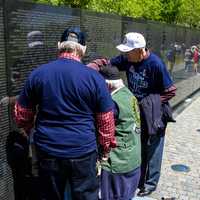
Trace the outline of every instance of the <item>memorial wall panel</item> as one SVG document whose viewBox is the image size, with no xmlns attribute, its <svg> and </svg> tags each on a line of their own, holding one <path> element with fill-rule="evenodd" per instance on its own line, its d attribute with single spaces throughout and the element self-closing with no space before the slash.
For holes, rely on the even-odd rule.
<svg viewBox="0 0 200 200">
<path fill-rule="evenodd" d="M 164 39 L 165 39 L 164 36 L 163 32 L 164 28 L 163 25 L 152 21 L 148 21 L 147 25 L 148 29 L 147 27 L 148 37 L 148 47 L 151 51 L 155 53 L 159 56 L 161 57 L 162 56 L 162 52 L 161 51 L 163 47 Z"/>
<path fill-rule="evenodd" d="M 9 38 L 8 45 L 10 48 L 8 49 L 9 61 L 9 66 L 12 66 L 12 74 L 10 75 L 11 79 L 17 74 L 19 80 L 16 80 L 10 87 L 13 93 L 18 93 L 22 86 L 25 79 L 32 69 L 41 64 L 49 61 L 56 58 L 57 54 L 57 43 L 60 39 L 61 34 L 66 27 L 77 25 L 75 26 L 80 26 L 80 18 L 78 10 L 70 10 L 72 9 L 45 6 L 34 4 L 14 2 L 12 0 L 12 6 L 10 2 L 7 12 L 8 12 L 8 32 Z"/>
<path fill-rule="evenodd" d="M 81 26 L 86 34 L 87 38 L 87 54 L 85 58 L 85 62 L 87 62 L 91 59 L 101 56 L 103 56 L 110 57 L 118 54 L 119 53 L 116 49 L 115 47 L 120 43 L 121 43 L 121 34 L 122 30 L 121 23 L 121 18 L 117 16 L 113 15 L 103 14 L 98 14 L 90 12 L 82 11 L 81 14 Z"/>
<path fill-rule="evenodd" d="M 180 81 L 180 79 L 184 79 L 189 75 L 188 73 L 184 73 L 185 66 L 184 59 L 186 47 L 186 42 L 185 44 L 186 38 L 186 32 L 185 28 L 181 27 L 176 27 L 176 31 L 175 42 L 174 47 L 175 45 L 176 55 L 176 59 L 175 63 L 176 65 L 174 71 L 176 72 L 174 76 L 174 79 L 178 81 Z"/>
<path fill-rule="evenodd" d="M 176 41 L 178 44 L 182 44 L 185 43 L 186 35 L 186 29 L 182 27 L 176 27 L 176 34 L 175 38 L 176 36 Z"/>
<path fill-rule="evenodd" d="M 186 47 L 185 40 L 186 42 L 186 29 L 182 27 L 177 27 L 176 30 L 176 42 L 177 58 L 180 60 L 178 60 L 180 65 L 181 63 L 184 67 L 184 58 Z"/>
<path fill-rule="evenodd" d="M 199 39 L 200 31 L 198 30 L 192 29 L 192 41 L 193 45 L 198 45 L 200 42 L 200 37 Z"/>
<path fill-rule="evenodd" d="M 7 30 L 6 34 L 7 38 L 7 50 L 6 54 L 7 58 L 7 66 L 10 66 L 7 70 L 8 89 L 5 93 L 12 97 L 18 95 L 23 85 L 25 80 L 32 70 L 42 63 L 45 63 L 56 58 L 57 56 L 57 43 L 60 39 L 61 34 L 67 27 L 75 25 L 80 27 L 80 17 L 79 10 L 73 10 L 65 8 L 51 7 L 47 6 L 9 0 L 7 0 L 5 9 L 6 17 L 6 26 Z M 9 186 L 11 177 L 6 176 L 6 168 L 7 162 L 1 163 L 1 165 L 5 164 L 2 168 L 3 170 L 2 175 L 4 179 L 0 179 L 2 187 L 4 187 L 1 191 L 2 199 L 7 199 L 12 200 L 11 195 L 8 199 L 7 196 L 14 193 L 8 190 L 13 190 L 13 186 Z M 15 197 L 21 200 L 21 195 L 29 195 L 25 185 L 22 193 L 19 186 L 21 184 L 20 180 L 15 178 Z M 19 131 L 15 124 L 13 118 L 9 115 L 10 126 L 6 136 L 14 131 Z M 2 147 L 4 157 L 7 156 L 5 144 L 6 144 L 6 138 Z M 8 147 L 8 151 L 12 150 L 13 146 L 9 142 Z M 5 85 L 7 81 L 3 80 Z"/>
<path fill-rule="evenodd" d="M 147 36 L 147 27 L 146 25 L 147 21 L 145 20 L 138 20 L 131 18 L 127 17 L 123 17 L 122 20 L 122 35 L 123 35 L 129 32 L 139 32 L 143 34 L 146 39 Z"/>
<path fill-rule="evenodd" d="M 168 25 L 164 25 L 165 39 L 165 49 L 167 49 L 171 46 L 170 45 L 175 43 L 176 37 L 176 27 L 174 26 Z"/>
<path fill-rule="evenodd" d="M 4 29 L 5 31 L 4 22 L 3 2 L 1 1 L 0 1 L 0 53 L 0 199 L 3 200 L 10 200 L 14 199 L 13 192 L 13 180 L 11 175 L 11 171 L 8 165 L 7 158 L 7 140 L 9 132 L 9 126 L 8 107 L 6 102 L 7 88 L 7 77 L 5 47 L 5 34 Z"/>
<path fill-rule="evenodd" d="M 190 28 L 186 28 L 185 31 L 185 39 L 186 37 L 185 42 L 187 48 L 191 47 L 193 45 L 193 41 L 192 34 L 193 34 L 191 29 Z"/>
</svg>

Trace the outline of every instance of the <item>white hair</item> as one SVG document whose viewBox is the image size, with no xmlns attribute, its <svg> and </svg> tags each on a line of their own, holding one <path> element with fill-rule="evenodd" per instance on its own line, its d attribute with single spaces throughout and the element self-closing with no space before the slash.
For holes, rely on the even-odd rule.
<svg viewBox="0 0 200 200">
<path fill-rule="evenodd" d="M 111 95 L 112 95 L 125 86 L 123 80 L 121 79 L 113 80 L 109 80 L 107 79 L 105 80 L 107 84 L 111 91 Z"/>
<path fill-rule="evenodd" d="M 81 59 L 85 54 L 86 50 L 86 46 L 84 46 L 76 42 L 72 41 L 65 41 L 61 42 L 58 42 L 58 48 L 59 52 L 63 52 L 72 53 L 80 57 Z"/>
</svg>

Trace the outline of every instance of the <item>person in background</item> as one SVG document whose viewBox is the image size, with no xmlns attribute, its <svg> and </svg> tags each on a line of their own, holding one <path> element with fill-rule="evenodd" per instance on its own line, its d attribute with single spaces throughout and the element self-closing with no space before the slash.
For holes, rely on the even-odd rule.
<svg viewBox="0 0 200 200">
<path fill-rule="evenodd" d="M 115 107 L 114 111 L 115 115 L 115 123 L 116 127 L 115 134 L 117 142 L 117 147 L 110 152 L 109 156 L 107 161 L 102 161 L 101 164 L 102 167 L 100 183 L 101 199 L 104 200 L 109 200 L 113 199 L 118 200 L 128 200 L 133 198 L 139 182 L 140 176 L 141 154 L 140 129 L 140 116 L 138 104 L 137 99 L 133 95 L 129 89 L 125 86 L 122 79 L 120 78 L 119 71 L 116 67 L 105 66 L 101 68 L 100 73 L 105 79 L 111 94 Z"/>
<path fill-rule="evenodd" d="M 139 186 L 140 190 L 138 194 L 140 196 L 145 196 L 150 194 L 155 191 L 159 180 L 160 175 L 163 151 L 166 124 L 162 120 L 162 116 L 160 112 L 155 114 L 160 118 L 156 119 L 153 118 L 153 113 L 158 111 L 157 110 L 161 109 L 161 105 L 167 104 L 170 99 L 175 96 L 176 87 L 174 85 L 170 77 L 166 67 L 164 63 L 158 56 L 150 52 L 146 47 L 146 43 L 145 39 L 141 33 L 131 32 L 126 34 L 124 38 L 123 43 L 117 46 L 117 49 L 124 54 L 122 54 L 109 60 L 105 59 L 98 59 L 91 61 L 88 65 L 98 70 L 103 66 L 108 63 L 115 66 L 120 70 L 125 71 L 127 76 L 128 87 L 133 94 L 137 99 L 139 103 L 141 116 L 141 145 L 142 153 L 141 176 Z M 147 97 L 152 94 L 156 97 L 150 105 L 154 105 L 153 110 L 149 109 L 148 115 L 148 119 L 146 119 L 140 104 L 143 98 Z M 155 124 L 157 129 L 155 129 L 152 123 L 150 127 L 148 125 L 147 123 L 150 119 Z M 161 122 L 164 127 L 162 127 L 162 131 L 158 129 Z M 148 126 L 154 132 L 149 133 L 147 128 Z M 156 109 L 157 102 L 160 107 Z"/>
<path fill-rule="evenodd" d="M 186 49 L 185 53 L 184 57 L 185 55 L 184 59 L 185 63 L 185 72 L 187 72 L 191 69 L 193 61 L 193 54 L 191 50 L 192 49 Z"/>
<path fill-rule="evenodd" d="M 193 70 L 195 74 L 198 74 L 198 70 L 199 60 L 199 50 L 197 46 L 192 47 L 194 48 L 193 53 L 194 51 L 193 56 L 193 62 L 194 60 Z"/>
<path fill-rule="evenodd" d="M 172 76 L 173 70 L 175 64 L 176 54 L 176 49 L 174 45 L 172 44 L 171 43 L 170 48 L 167 52 L 166 56 L 167 60 L 167 64 L 170 75 Z"/>
<path fill-rule="evenodd" d="M 38 158 L 39 165 L 40 195 L 41 200 L 63 200 L 67 181 L 69 184 L 72 199 L 81 200 L 93 200 L 98 198 L 98 180 L 96 175 L 97 146 L 96 141 L 97 139 L 101 146 L 103 155 L 103 159 L 107 159 L 107 156 L 111 149 L 115 147 L 116 143 L 114 135 L 115 129 L 113 110 L 113 103 L 104 79 L 99 73 L 92 69 L 90 69 L 81 63 L 81 59 L 85 54 L 86 49 L 84 33 L 77 27 L 71 27 L 64 31 L 58 44 L 59 58 L 52 62 L 40 66 L 32 72 L 28 78 L 20 95 L 15 105 L 15 116 L 18 126 L 24 128 L 28 134 L 33 125 L 36 114 L 34 137 L 34 142 Z M 96 127 L 98 132 L 96 139 Z M 37 116 L 36 113 L 36 106 L 37 108 Z"/>
</svg>

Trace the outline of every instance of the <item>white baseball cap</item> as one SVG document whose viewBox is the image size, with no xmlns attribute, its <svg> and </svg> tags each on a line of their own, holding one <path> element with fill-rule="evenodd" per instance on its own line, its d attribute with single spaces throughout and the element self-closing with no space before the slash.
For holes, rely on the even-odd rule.
<svg viewBox="0 0 200 200">
<path fill-rule="evenodd" d="M 123 52 L 128 52 L 134 49 L 140 48 L 144 48 L 146 46 L 146 42 L 145 39 L 142 34 L 134 32 L 129 32 L 131 33 L 127 33 L 124 38 L 123 43 L 115 47 L 120 51 Z"/>
</svg>

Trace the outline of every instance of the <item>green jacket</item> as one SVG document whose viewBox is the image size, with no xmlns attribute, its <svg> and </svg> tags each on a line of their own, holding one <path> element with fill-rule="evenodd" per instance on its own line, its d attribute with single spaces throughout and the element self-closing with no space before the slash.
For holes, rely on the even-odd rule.
<svg viewBox="0 0 200 200">
<path fill-rule="evenodd" d="M 119 115 L 116 121 L 116 132 L 115 132 L 117 143 L 117 147 L 110 152 L 108 161 L 102 162 L 102 168 L 113 173 L 124 173 L 129 172 L 139 167 L 141 163 L 141 154 L 140 129 L 140 117 L 138 105 L 136 98 L 135 98 L 127 87 L 123 87 L 111 96 L 114 100 L 118 107 Z"/>
</svg>

